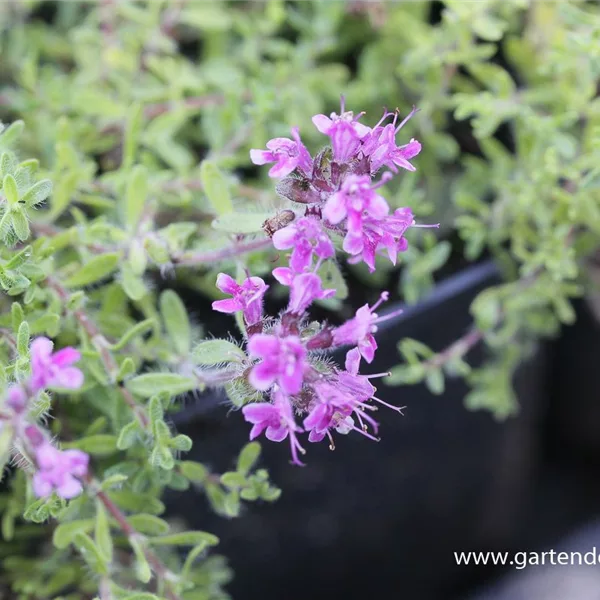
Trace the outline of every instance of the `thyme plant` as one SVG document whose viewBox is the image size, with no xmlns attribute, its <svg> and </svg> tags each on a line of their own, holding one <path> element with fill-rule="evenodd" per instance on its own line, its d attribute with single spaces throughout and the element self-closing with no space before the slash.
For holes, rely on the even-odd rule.
<svg viewBox="0 0 600 600">
<path fill-rule="evenodd" d="M 506 418 L 517 410 L 511 379 L 538 341 L 576 318 L 570 300 L 590 289 L 585 260 L 597 251 L 600 228 L 597 84 L 600 73 L 600 14 L 592 4 L 493 0 L 433 3 L 352 2 L 37 2 L 0 3 L 0 113 L 5 124 L 0 137 L 0 247 L 2 403 L 0 410 L 0 451 L 4 472 L 1 497 L 1 591 L 18 598 L 219 599 L 230 576 L 225 561 L 211 549 L 219 541 L 210 532 L 186 530 L 164 518 L 163 491 L 197 488 L 219 515 L 237 517 L 246 502 L 276 500 L 280 493 L 259 464 L 260 444 L 251 440 L 223 474 L 184 457 L 193 440 L 172 430 L 168 412 L 179 409 L 182 398 L 220 387 L 249 426 L 249 437 L 289 443 L 292 463 L 310 462 L 309 443 L 335 444 L 335 435 L 357 434 L 376 439 L 383 413 L 369 368 L 377 347 L 376 326 L 390 294 L 412 304 L 429 292 L 444 266 L 493 255 L 506 282 L 481 293 L 472 305 L 473 328 L 446 349 L 430 349 L 417 340 L 398 340 L 402 361 L 383 382 L 408 385 L 424 381 L 433 393 L 443 393 L 445 376 L 463 376 L 473 385 L 465 404 Z M 356 306 L 346 281 L 369 283 L 379 300 Z M 479 342 L 489 347 L 489 362 L 474 371 L 468 364 L 468 351 Z M 212 337 L 216 313 L 231 313 L 232 338 Z M 210 301 L 204 312 L 181 299 L 183 287 Z M 329 350 L 346 348 L 345 365 L 330 360 Z"/>
</svg>

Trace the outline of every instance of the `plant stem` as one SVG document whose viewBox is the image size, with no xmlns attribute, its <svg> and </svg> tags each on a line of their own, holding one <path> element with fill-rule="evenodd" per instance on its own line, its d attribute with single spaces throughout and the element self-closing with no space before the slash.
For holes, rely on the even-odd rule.
<svg viewBox="0 0 600 600">
<path fill-rule="evenodd" d="M 482 340 L 484 336 L 484 332 L 474 327 L 463 336 L 423 363 L 423 366 L 427 369 L 432 369 L 439 368 L 451 360 L 457 357 L 462 357 L 468 353 L 474 346 Z"/>
<path fill-rule="evenodd" d="M 204 264 L 211 263 L 245 254 L 253 251 L 265 249 L 272 245 L 271 238 L 265 237 L 245 242 L 237 242 L 230 246 L 219 250 L 204 252 L 186 252 L 172 258 L 174 265 L 183 267 L 188 266 L 196 266 L 199 264 Z"/>
<path fill-rule="evenodd" d="M 104 491 L 99 490 L 94 493 L 104 507 L 117 523 L 122 532 L 129 538 L 134 537 L 141 537 L 137 531 L 129 522 L 126 516 Z M 157 577 L 166 583 L 166 595 L 169 600 L 180 600 L 179 596 L 172 590 L 169 581 L 171 573 L 158 556 L 153 551 L 142 545 L 142 550 L 148 563 Z M 98 485 L 89 475 L 85 481 L 91 489 L 97 489 Z"/>
</svg>

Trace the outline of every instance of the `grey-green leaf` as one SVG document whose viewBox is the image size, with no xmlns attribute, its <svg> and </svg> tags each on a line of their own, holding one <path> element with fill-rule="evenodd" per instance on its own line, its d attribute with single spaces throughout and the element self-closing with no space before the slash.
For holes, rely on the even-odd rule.
<svg viewBox="0 0 600 600">
<path fill-rule="evenodd" d="M 115 271 L 121 258 L 121 253 L 108 253 L 96 256 L 90 260 L 84 265 L 74 274 L 65 281 L 64 285 L 69 288 L 83 287 L 89 285 L 107 277 Z"/>
<path fill-rule="evenodd" d="M 226 340 L 218 339 L 214 340 L 207 340 L 200 343 L 195 347 L 192 354 L 193 360 L 196 364 L 205 365 L 213 365 L 226 362 L 239 361 L 245 358 L 245 352 L 235 344 Z"/>
<path fill-rule="evenodd" d="M 150 397 L 156 394 L 164 392 L 168 393 L 173 396 L 193 390 L 197 387 L 197 383 L 195 379 L 182 375 L 167 373 L 148 373 L 136 377 L 126 382 L 126 386 L 132 393 L 144 397 Z"/>
<path fill-rule="evenodd" d="M 209 161 L 203 161 L 200 168 L 200 178 L 205 194 L 213 207 L 217 215 L 221 215 L 229 213 L 233 211 L 233 206 L 228 181 L 217 166 L 213 163 Z"/>
<path fill-rule="evenodd" d="M 273 216 L 273 212 L 255 213 L 229 212 L 215 219 L 212 223 L 212 227 L 217 230 L 230 233 L 243 234 L 247 234 L 261 232 L 265 220 L 269 219 Z"/>
<path fill-rule="evenodd" d="M 183 356 L 187 355 L 190 349 L 191 341 L 191 329 L 187 311 L 183 303 L 177 294 L 171 290 L 165 290 L 160 297 L 160 309 L 163 321 L 168 334 L 174 346 L 179 354 Z"/>
</svg>

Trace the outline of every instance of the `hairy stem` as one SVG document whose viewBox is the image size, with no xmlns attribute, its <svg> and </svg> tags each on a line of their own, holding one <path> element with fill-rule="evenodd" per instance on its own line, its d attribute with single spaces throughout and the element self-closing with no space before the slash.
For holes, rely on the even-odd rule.
<svg viewBox="0 0 600 600">
<path fill-rule="evenodd" d="M 131 525 L 126 516 L 104 491 L 99 490 L 94 493 L 107 511 L 114 519 L 123 533 L 129 538 L 143 538 L 132 525 Z M 165 592 L 168 600 L 181 600 L 176 592 L 172 589 L 170 581 L 172 574 L 157 555 L 143 544 L 141 544 L 142 550 L 148 563 L 158 579 L 162 580 L 165 584 Z M 90 475 L 85 481 L 90 489 L 97 490 L 98 485 Z"/>
</svg>

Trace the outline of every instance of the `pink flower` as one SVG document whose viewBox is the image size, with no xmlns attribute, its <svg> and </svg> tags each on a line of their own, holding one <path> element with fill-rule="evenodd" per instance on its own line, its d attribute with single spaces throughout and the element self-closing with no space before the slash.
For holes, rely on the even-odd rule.
<svg viewBox="0 0 600 600">
<path fill-rule="evenodd" d="M 341 114 L 331 113 L 330 118 L 322 114 L 316 115 L 312 118 L 313 123 L 320 132 L 330 137 L 333 151 L 334 160 L 338 162 L 343 162 L 347 161 L 355 155 L 360 145 L 362 139 L 370 133 L 371 129 L 357 121 L 365 113 L 360 113 L 356 116 L 350 111 L 345 111 L 345 104 L 343 96 L 341 102 Z"/>
<path fill-rule="evenodd" d="M 311 266 L 313 254 L 322 259 L 327 259 L 333 257 L 335 252 L 332 242 L 320 223 L 315 218 L 303 217 L 293 222 L 286 227 L 275 232 L 273 236 L 273 243 L 276 249 L 283 250 L 293 248 L 290 260 L 290 265 L 293 270 L 299 273 L 303 272 Z"/>
<path fill-rule="evenodd" d="M 361 357 L 360 351 L 357 347 L 347 352 L 345 363 L 345 371 L 338 371 L 338 382 L 340 387 L 355 398 L 361 402 L 365 402 L 373 397 L 376 390 L 370 382 L 368 377 L 359 374 L 359 368 Z"/>
<path fill-rule="evenodd" d="M 415 167 L 408 161 L 421 151 L 421 144 L 412 138 L 409 143 L 399 147 L 396 146 L 395 138 L 397 134 L 410 118 L 418 111 L 414 107 L 407 117 L 397 126 L 395 124 L 397 113 L 394 119 L 394 123 L 389 124 L 382 128 L 376 127 L 372 132 L 364 141 L 361 150 L 365 155 L 369 156 L 371 174 L 375 173 L 383 166 L 387 166 L 394 172 L 398 171 L 397 166 L 410 171 L 415 171 Z M 384 118 L 388 117 L 390 113 L 385 113 Z"/>
<path fill-rule="evenodd" d="M 297 168 L 300 168 L 304 173 L 308 175 L 312 168 L 312 160 L 308 151 L 301 141 L 298 128 L 296 127 L 291 129 L 293 140 L 286 138 L 275 138 L 266 143 L 267 150 L 251 149 L 250 154 L 251 159 L 254 164 L 261 165 L 272 162 L 276 163 L 269 171 L 269 176 L 273 178 L 281 178 L 287 176 Z"/>
<path fill-rule="evenodd" d="M 367 304 L 357 310 L 355 317 L 347 321 L 343 324 L 333 330 L 333 343 L 339 346 L 348 344 L 357 345 L 360 353 L 367 362 L 372 362 L 377 346 L 376 340 L 373 335 L 377 330 L 377 323 L 384 321 L 398 314 L 401 311 L 396 311 L 391 314 L 381 318 L 374 312 L 382 302 L 388 299 L 389 294 L 384 291 L 376 304 L 371 307 Z"/>
<path fill-rule="evenodd" d="M 83 383 L 84 379 L 82 371 L 71 365 L 80 360 L 80 352 L 71 347 L 67 347 L 53 354 L 53 343 L 50 339 L 43 337 L 38 337 L 32 343 L 30 348 L 32 377 L 31 375 L 30 386 L 34 393 L 46 387 L 54 387 L 72 389 L 79 389 Z"/>
<path fill-rule="evenodd" d="M 279 267 L 273 270 L 273 276 L 282 284 L 291 287 L 288 311 L 297 315 L 302 315 L 313 301 L 319 299 L 327 299 L 335 296 L 336 289 L 322 289 L 322 282 L 320 277 L 315 273 L 308 273 L 296 274 L 290 268 L 284 267 Z"/>
<path fill-rule="evenodd" d="M 230 276 L 221 272 L 217 278 L 216 287 L 224 293 L 232 295 L 232 298 L 215 301 L 212 304 L 212 308 L 218 312 L 231 313 L 242 311 L 246 325 L 253 325 L 262 319 L 263 309 L 263 298 L 269 286 L 259 277 L 249 277 L 240 285 Z"/>
<path fill-rule="evenodd" d="M 379 219 L 367 216 L 363 218 L 361 233 L 349 233 L 344 244 L 344 249 L 353 256 L 349 261 L 354 264 L 362 260 L 367 264 L 372 273 L 375 269 L 375 256 L 380 249 L 385 248 L 392 263 L 396 265 L 397 254 L 406 250 L 408 246 L 407 240 L 403 237 L 407 229 L 415 225 L 415 223 L 411 209 L 407 207 L 396 209 L 393 214 Z"/>
<path fill-rule="evenodd" d="M 254 334 L 248 342 L 248 351 L 250 356 L 262 358 L 261 362 L 254 366 L 249 376 L 249 383 L 258 390 L 265 391 L 277 382 L 284 392 L 291 395 L 296 394 L 301 390 L 306 363 L 306 350 L 298 337 L 293 335 L 282 337 L 266 334 Z"/>
<path fill-rule="evenodd" d="M 37 447 L 35 452 L 38 469 L 33 478 L 33 487 L 35 494 L 39 497 L 47 497 L 55 490 L 59 496 L 65 499 L 70 499 L 79 495 L 83 489 L 81 482 L 77 479 L 86 476 L 90 457 L 86 453 L 75 449 L 63 451 L 59 450 L 46 441 Z"/>
<path fill-rule="evenodd" d="M 343 182 L 340 190 L 331 196 L 327 201 L 323 210 L 323 217 L 333 224 L 341 223 L 345 218 L 348 233 L 344 241 L 344 250 L 351 252 L 346 247 L 351 247 L 355 244 L 354 240 L 362 236 L 363 220 L 367 216 L 377 219 L 381 219 L 389 213 L 389 207 L 385 199 L 376 193 L 371 184 L 371 178 L 367 175 L 350 175 Z"/>
<path fill-rule="evenodd" d="M 250 434 L 250 440 L 256 439 L 264 430 L 266 438 L 275 442 L 281 442 L 289 436 L 293 462 L 298 465 L 302 465 L 297 456 L 297 451 L 304 452 L 297 439 L 295 434 L 302 431 L 295 421 L 290 400 L 279 389 L 273 393 L 273 403 L 254 403 L 243 406 L 242 411 L 246 421 L 253 424 Z"/>
<path fill-rule="evenodd" d="M 302 421 L 305 428 L 309 432 L 309 442 L 318 442 L 323 440 L 326 435 L 330 437 L 329 429 L 335 429 L 340 433 L 346 434 L 354 428 L 354 421 L 350 416 L 354 410 L 355 403 L 351 396 L 345 394 L 334 384 L 327 382 L 322 382 L 315 385 L 316 398 L 312 404 L 308 416 Z"/>
</svg>

